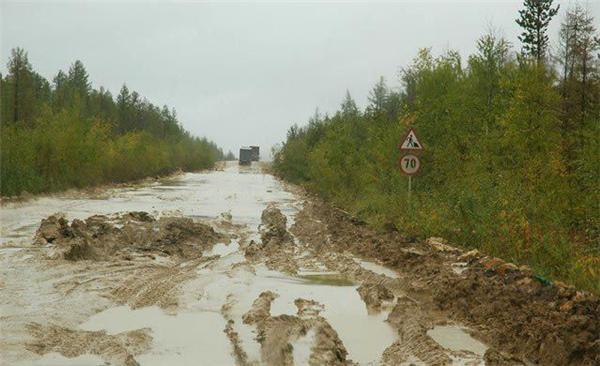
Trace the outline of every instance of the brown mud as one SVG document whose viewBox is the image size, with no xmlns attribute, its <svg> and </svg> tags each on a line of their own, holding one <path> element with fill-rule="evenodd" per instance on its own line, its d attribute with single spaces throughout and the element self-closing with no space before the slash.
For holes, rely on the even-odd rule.
<svg viewBox="0 0 600 366">
<path fill-rule="evenodd" d="M 388 319 L 399 330 L 400 340 L 385 352 L 384 361 L 390 365 L 406 359 L 405 354 L 410 353 L 428 364 L 449 364 L 448 358 L 436 350 L 440 347 L 423 336 L 437 318 L 446 318 L 469 326 L 473 334 L 492 346 L 484 357 L 491 364 L 522 364 L 526 362 L 544 365 L 600 365 L 600 300 L 592 294 L 576 290 L 559 282 L 552 284 L 546 283 L 525 266 L 519 267 L 496 258 L 489 258 L 476 251 L 466 252 L 448 245 L 440 238 L 431 238 L 425 242 L 413 242 L 395 231 L 377 232 L 345 213 L 313 197 L 304 202 L 304 208 L 297 216 L 291 231 L 301 241 L 312 244 L 314 250 L 323 253 L 351 253 L 362 258 L 376 260 L 397 271 L 400 277 L 397 281 L 385 280 L 374 285 L 363 284 L 358 290 L 369 307 L 378 307 L 381 297 L 389 299 L 389 290 L 394 290 L 394 286 L 408 297 L 400 297 Z M 350 265 L 344 269 L 358 279 L 366 277 Z M 420 320 L 423 309 L 428 309 L 430 320 Z M 344 266 L 338 257 L 338 268 Z"/>
<path fill-rule="evenodd" d="M 148 329 L 142 329 L 111 335 L 103 331 L 88 331 L 74 330 L 64 327 L 53 325 L 43 325 L 36 323 L 30 323 L 27 328 L 36 340 L 27 344 L 27 349 L 41 355 L 52 352 L 56 352 L 70 358 L 86 354 L 100 355 L 110 362 L 127 366 L 136 366 L 140 365 L 133 357 L 149 349 L 152 338 L 148 333 Z"/>
<path fill-rule="evenodd" d="M 357 364 L 424 365 L 591 365 L 600 364 L 599 300 L 593 296 L 559 283 L 547 284 L 529 270 L 474 251 L 465 252 L 436 237 L 423 242 L 407 239 L 394 230 L 378 233 L 353 216 L 293 187 L 288 187 L 305 200 L 292 215 L 278 204 L 262 204 L 252 217 L 252 226 L 233 222 L 231 212 L 203 219 L 170 215 L 155 216 L 139 211 L 69 220 L 58 214 L 42 220 L 32 245 L 0 252 L 0 258 L 10 266 L 1 272 L 0 283 L 15 292 L 0 305 L 9 312 L 0 317 L 4 333 L 0 339 L 0 349 L 10 362 L 56 353 L 69 358 L 94 355 L 113 365 L 153 364 L 152 357 L 171 352 L 156 348 L 165 335 L 153 322 L 164 324 L 181 315 L 199 322 L 189 327 L 202 327 L 191 342 L 194 348 L 213 338 L 222 337 L 223 342 L 207 352 L 230 353 L 230 360 L 215 364 L 260 365 L 353 365 Z M 103 327 L 81 327 L 95 315 L 112 309 L 122 304 L 124 318 L 151 306 L 158 312 L 149 322 L 112 332 Z M 183 347 L 188 363 L 202 362 L 199 355 Z M 444 338 L 463 338 L 458 348 Z M 371 338 L 380 344 L 364 346 Z M 110 313 L 117 323 L 124 320 Z M 355 310 L 345 313 L 350 304 Z"/>
<path fill-rule="evenodd" d="M 275 293 L 268 291 L 260 294 L 253 304 L 251 308 L 243 317 L 244 323 L 255 324 L 257 331 L 257 340 L 261 345 L 262 362 L 266 365 L 294 365 L 294 360 L 292 354 L 293 348 L 292 343 L 302 337 L 306 337 L 311 330 L 315 333 L 315 339 L 310 352 L 309 365 L 348 365 L 353 363 L 346 359 L 347 352 L 337 333 L 330 325 L 325 318 L 319 316 L 316 310 L 323 307 L 315 301 L 303 299 L 296 299 L 295 303 L 298 309 L 298 316 L 285 314 L 273 317 L 270 313 L 271 302 L 277 297 Z"/>
<path fill-rule="evenodd" d="M 58 214 L 43 219 L 35 235 L 33 249 L 39 247 L 23 265 L 40 266 L 43 272 L 56 271 L 56 278 L 48 277 L 54 290 L 65 296 L 70 296 L 74 298 L 99 296 L 118 304 L 127 304 L 133 309 L 156 305 L 172 313 L 177 311 L 180 286 L 186 281 L 195 277 L 197 268 L 219 256 L 204 256 L 203 251 L 209 250 L 217 243 L 230 243 L 229 234 L 217 232 L 208 224 L 195 221 L 189 218 L 164 216 L 157 219 L 145 212 L 129 212 L 111 216 L 95 215 L 83 220 L 68 221 Z M 38 322 L 23 323 L 20 319 L 16 324 L 5 323 L 4 327 L 17 334 L 28 334 L 24 348 L 39 355 L 55 352 L 70 358 L 88 354 L 97 355 L 116 365 L 138 365 L 135 356 L 149 349 L 152 337 L 148 330 L 142 329 L 112 335 L 102 331 L 85 331 L 53 324 L 42 324 L 42 319 Z M 236 227 L 226 223 L 227 218 L 222 218 L 215 227 Z"/>
<path fill-rule="evenodd" d="M 54 258 L 61 258 L 72 261 L 81 260 L 110 260 L 114 258 L 119 259 L 131 260 L 133 256 L 146 256 L 161 255 L 177 257 L 181 259 L 189 259 L 201 256 L 201 251 L 209 248 L 216 243 L 230 240 L 225 236 L 214 231 L 211 226 L 182 217 L 162 217 L 157 219 L 145 212 L 129 212 L 112 218 L 102 215 L 95 215 L 83 220 L 75 219 L 70 223 L 63 217 L 57 214 L 42 220 L 41 224 L 35 235 L 35 243 L 39 245 L 50 245 L 53 250 L 51 254 Z"/>
</svg>

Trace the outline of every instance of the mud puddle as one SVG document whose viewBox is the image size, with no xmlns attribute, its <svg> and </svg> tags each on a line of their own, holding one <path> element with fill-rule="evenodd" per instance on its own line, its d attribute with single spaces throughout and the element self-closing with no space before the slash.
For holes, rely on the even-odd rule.
<svg viewBox="0 0 600 366">
<path fill-rule="evenodd" d="M 114 334 L 137 329 L 150 328 L 153 339 L 152 349 L 148 352 L 137 356 L 136 360 L 142 365 L 197 365 L 199 360 L 208 365 L 231 365 L 235 363 L 230 351 L 230 345 L 223 331 L 225 327 L 225 321 L 219 313 L 211 312 L 182 312 L 175 315 L 169 315 L 156 306 L 147 307 L 133 310 L 127 306 L 119 306 L 104 311 L 93 316 L 79 327 L 84 330 L 95 331 L 104 330 L 110 334 Z"/>
<path fill-rule="evenodd" d="M 359 258 L 354 258 L 354 261 L 364 268 L 377 274 L 383 275 L 394 279 L 400 278 L 399 277 L 397 272 L 382 265 L 371 261 L 367 261 Z"/>
<path fill-rule="evenodd" d="M 436 326 L 427 332 L 429 336 L 444 348 L 454 351 L 465 351 L 470 352 L 481 357 L 484 355 L 488 347 L 471 336 L 461 327 L 453 325 L 446 325 L 442 326 Z"/>
</svg>

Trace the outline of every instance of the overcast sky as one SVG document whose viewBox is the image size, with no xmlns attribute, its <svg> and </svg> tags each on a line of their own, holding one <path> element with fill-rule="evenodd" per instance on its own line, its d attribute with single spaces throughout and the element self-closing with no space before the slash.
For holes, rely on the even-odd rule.
<svg viewBox="0 0 600 366">
<path fill-rule="evenodd" d="M 226 150 L 237 151 L 240 145 L 258 144 L 265 150 L 284 139 L 288 127 L 293 123 L 304 124 L 317 106 L 323 113 L 336 111 L 347 89 L 362 108 L 366 104 L 368 92 L 379 76 L 384 76 L 391 87 L 399 88 L 398 75 L 400 67 L 408 65 L 420 47 L 432 47 L 434 54 L 455 48 L 465 57 L 474 51 L 476 39 L 492 26 L 500 31 L 517 49 L 519 28 L 514 22 L 522 1 L 429 1 L 370 3 L 331 2 L 327 3 L 185 2 L 52 1 L 20 2 L 1 0 L 1 71 L 5 72 L 10 49 L 17 46 L 25 48 L 34 69 L 51 81 L 59 69 L 66 70 L 73 61 L 80 59 L 87 69 L 94 87 L 105 86 L 115 97 L 123 83 L 156 104 L 174 107 L 182 124 L 195 135 L 210 137 Z M 561 16 L 572 1 L 561 1 L 561 11 L 551 25 L 551 37 L 555 42 Z M 600 19 L 600 0 L 585 3 L 596 19 Z"/>
</svg>

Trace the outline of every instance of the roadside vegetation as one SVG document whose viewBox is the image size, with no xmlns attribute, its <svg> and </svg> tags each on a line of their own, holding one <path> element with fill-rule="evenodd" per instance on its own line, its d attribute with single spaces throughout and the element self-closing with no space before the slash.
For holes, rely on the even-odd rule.
<svg viewBox="0 0 600 366">
<path fill-rule="evenodd" d="M 211 167 L 216 160 L 223 157 L 222 151 L 213 143 L 205 139 L 191 136 L 179 123 L 175 112 L 166 106 L 159 108 L 124 85 L 116 99 L 105 88 L 93 89 L 83 64 L 79 61 L 74 62 L 67 72 L 59 71 L 51 83 L 34 70 L 23 48 L 12 49 L 6 76 L 0 75 L 1 108 L 0 145 L 0 195 L 5 196 L 15 196 L 24 192 L 35 193 L 61 190 L 72 187 L 82 187 L 111 182 L 122 182 L 151 176 L 168 174 L 178 170 L 197 170 Z"/>
<path fill-rule="evenodd" d="M 562 23 L 557 46 L 550 53 L 547 25 L 556 13 L 551 1 L 531 1 L 527 0 L 517 22 L 523 29 L 521 50 L 516 53 L 506 40 L 491 31 L 477 41 L 477 52 L 464 59 L 454 50 L 435 57 L 429 49 L 423 49 L 401 73 L 402 88 L 393 91 L 382 78 L 371 91 L 368 106 L 360 111 L 348 92 L 339 110 L 332 115 L 315 114 L 304 127 L 291 126 L 285 142 L 274 151 L 273 170 L 285 179 L 302 184 L 374 225 L 389 229 L 396 228 L 408 236 L 441 236 L 454 243 L 518 263 L 531 265 L 540 275 L 568 282 L 600 294 L 600 39 L 593 17 L 581 5 L 568 9 Z M 412 126 L 426 150 L 421 154 L 422 171 L 413 179 L 412 196 L 408 199 L 407 177 L 401 174 L 398 163 L 400 141 Z"/>
</svg>

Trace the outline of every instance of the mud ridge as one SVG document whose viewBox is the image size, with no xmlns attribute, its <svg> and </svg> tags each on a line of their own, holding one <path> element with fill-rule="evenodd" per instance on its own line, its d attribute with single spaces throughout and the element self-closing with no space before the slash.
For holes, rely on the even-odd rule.
<svg viewBox="0 0 600 366">
<path fill-rule="evenodd" d="M 215 232 L 213 228 L 209 225 L 194 221 L 190 218 L 165 216 L 157 219 L 145 212 L 129 212 L 112 218 L 102 215 L 91 216 L 84 220 L 75 219 L 69 223 L 63 216 L 56 214 L 42 220 L 35 236 L 35 243 L 39 245 L 48 245 L 51 249 L 50 258 L 61 258 L 72 261 L 81 260 L 89 260 L 104 261 L 116 259 L 123 259 L 130 260 L 138 256 L 148 256 L 159 255 L 183 258 L 192 258 L 201 256 L 202 249 L 208 249 L 218 242 L 229 242 L 229 238 L 224 234 Z"/>
<path fill-rule="evenodd" d="M 244 322 L 255 325 L 257 330 L 257 340 L 261 345 L 261 358 L 264 365 L 294 365 L 292 343 L 302 337 L 306 336 L 311 329 L 315 332 L 315 339 L 310 351 L 309 365 L 352 365 L 351 361 L 347 360 L 347 352 L 337 333 L 325 319 L 317 314 L 323 309 L 322 305 L 313 300 L 301 299 L 295 300 L 299 316 L 285 314 L 273 317 L 270 313 L 271 303 L 278 295 L 270 291 L 262 292 L 253 303 L 250 310 L 244 316 Z"/>
<path fill-rule="evenodd" d="M 103 331 L 89 331 L 75 330 L 55 325 L 42 325 L 38 323 L 30 323 L 27 328 L 35 340 L 26 345 L 27 349 L 40 355 L 53 352 L 57 352 L 66 357 L 71 358 L 86 354 L 98 355 L 107 361 L 121 366 L 140 366 L 133 356 L 140 354 L 149 349 L 152 338 L 149 334 L 148 329 L 142 329 L 110 335 Z"/>
<path fill-rule="evenodd" d="M 598 297 L 558 282 L 552 283 L 535 274 L 525 266 L 520 267 L 496 258 L 490 258 L 477 251 L 466 252 L 450 245 L 440 238 L 435 238 L 422 242 L 403 236 L 395 230 L 380 232 L 374 230 L 345 212 L 332 207 L 312 195 L 304 204 L 302 211 L 298 213 L 291 231 L 298 239 L 325 252 L 337 260 L 346 252 L 365 259 L 378 261 L 398 272 L 401 281 L 387 279 L 385 283 L 395 294 L 404 293 L 419 301 L 421 308 L 440 312 L 450 319 L 468 325 L 478 337 L 495 349 L 489 353 L 506 354 L 505 359 L 521 360 L 546 365 L 600 365 L 600 302 Z M 404 325 L 409 333 L 413 332 L 414 326 Z"/>
</svg>

